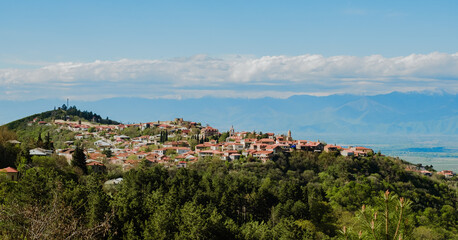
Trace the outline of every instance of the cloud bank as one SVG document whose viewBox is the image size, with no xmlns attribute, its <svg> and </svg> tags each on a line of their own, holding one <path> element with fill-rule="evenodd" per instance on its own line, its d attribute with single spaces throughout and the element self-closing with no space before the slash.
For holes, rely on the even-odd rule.
<svg viewBox="0 0 458 240">
<path fill-rule="evenodd" d="M 27 100 L 41 98 L 67 98 L 93 100 L 112 97 L 179 98 L 195 98 L 205 96 L 255 98 L 265 97 L 286 98 L 292 95 L 306 94 L 313 95 L 327 95 L 339 93 L 371 95 L 396 91 L 404 92 L 411 91 L 444 91 L 455 94 L 458 92 L 458 53 L 450 54 L 433 52 L 429 54 L 418 54 L 389 58 L 377 55 L 363 57 L 347 56 L 337 56 L 325 57 L 321 55 L 279 56 L 266 56 L 258 58 L 243 56 L 233 56 L 222 58 L 214 58 L 204 55 L 199 55 L 187 58 L 179 58 L 164 60 L 136 60 L 124 59 L 116 61 L 98 61 L 86 63 L 67 62 L 54 64 L 35 69 L 0 69 L 0 98 L 12 100 L 22 99 Z"/>
</svg>

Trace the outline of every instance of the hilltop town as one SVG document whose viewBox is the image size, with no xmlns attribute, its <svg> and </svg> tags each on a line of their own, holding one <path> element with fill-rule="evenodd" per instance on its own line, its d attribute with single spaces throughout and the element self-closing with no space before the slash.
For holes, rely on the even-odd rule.
<svg viewBox="0 0 458 240">
<path fill-rule="evenodd" d="M 293 139 L 291 131 L 285 134 L 239 131 L 235 131 L 233 126 L 227 131 L 222 131 L 208 125 L 204 126 L 200 123 L 176 118 L 172 121 L 160 121 L 130 124 L 123 124 L 108 119 L 103 119 L 98 115 L 91 112 L 81 112 L 73 106 L 67 109 L 61 108 L 22 119 L 12 123 L 16 127 L 22 125 L 25 133 L 29 134 L 28 139 L 39 139 L 29 151 L 30 156 L 46 156 L 57 155 L 65 158 L 67 162 L 71 164 L 76 147 L 81 145 L 86 157 L 86 165 L 94 171 L 104 171 L 116 168 L 125 171 L 143 164 L 150 166 L 154 164 L 160 164 L 166 167 L 186 167 L 196 162 L 200 159 L 212 159 L 225 161 L 260 162 L 264 163 L 282 154 L 288 154 L 294 151 L 299 151 L 319 153 L 325 152 L 346 157 L 359 158 L 374 155 L 373 149 L 362 146 L 343 146 L 328 144 L 322 141 L 315 141 L 299 139 Z M 432 176 L 433 172 L 423 166 L 407 165 L 406 170 L 420 173 L 427 176 Z M 448 178 L 454 177 L 455 173 L 451 171 L 442 171 L 438 173 Z M 41 139 L 42 131 L 47 132 L 47 143 L 43 143 Z M 16 140 L 10 140 L 12 144 L 21 144 Z"/>
<path fill-rule="evenodd" d="M 265 162 L 274 158 L 275 154 L 288 153 L 292 151 L 329 152 L 339 155 L 353 157 L 364 157 L 375 154 L 373 149 L 361 146 L 352 146 L 344 147 L 318 141 L 302 140 L 294 140 L 290 130 L 287 134 L 261 133 L 243 131 L 239 132 L 235 131 L 233 127 L 227 132 L 221 132 L 215 128 L 190 121 L 186 121 L 181 118 L 177 118 L 173 121 L 162 121 L 134 124 L 121 124 L 113 125 L 95 124 L 90 122 L 55 120 L 51 122 L 41 121 L 35 119 L 27 124 L 28 126 L 39 125 L 56 126 L 61 130 L 66 129 L 76 133 L 74 140 L 64 141 L 68 147 L 52 150 L 40 148 L 30 149 L 30 156 L 48 156 L 54 153 L 65 158 L 70 164 L 75 150 L 75 141 L 81 142 L 88 146 L 85 150 L 87 158 L 87 166 L 97 171 L 104 171 L 108 165 L 121 167 L 125 171 L 136 167 L 142 162 L 148 165 L 161 164 L 167 167 L 174 166 L 179 167 L 185 167 L 203 158 L 211 158 L 224 161 L 240 160 Z M 418 172 L 427 176 L 432 176 L 432 172 L 423 167 L 419 168 L 411 164 L 405 170 Z M 448 178 L 454 177 L 455 173 L 447 169 L 438 173 Z M 124 131 L 134 133 L 134 136 L 122 135 Z M 135 136 L 144 132 L 152 133 L 148 135 Z"/>
<path fill-rule="evenodd" d="M 265 162 L 272 159 L 276 154 L 294 151 L 333 152 L 346 156 L 362 157 L 374 154 L 372 149 L 360 146 L 347 148 L 318 141 L 302 140 L 294 140 L 290 131 L 286 134 L 263 133 L 240 131 L 235 131 L 233 127 L 227 132 L 221 132 L 217 129 L 210 126 L 203 126 L 198 123 L 177 118 L 172 121 L 162 121 L 134 124 L 103 125 L 89 122 L 56 120 L 48 122 L 35 119 L 27 124 L 29 126 L 38 125 L 55 126 L 59 130 L 69 130 L 75 133 L 74 140 L 65 141 L 67 148 L 55 149 L 55 153 L 66 158 L 70 163 L 76 142 L 85 143 L 88 166 L 103 166 L 107 164 L 122 166 L 123 170 L 127 170 L 137 166 L 143 159 L 148 164 L 158 163 L 169 166 L 185 167 L 201 158 L 211 158 L 229 161 L 244 159 L 251 161 L 260 161 Z M 30 149 L 30 155 L 44 156 L 53 154 L 53 150 L 40 148 Z M 147 135 L 134 136 L 145 132 L 151 133 Z M 132 134 L 122 134 L 127 131 Z"/>
</svg>

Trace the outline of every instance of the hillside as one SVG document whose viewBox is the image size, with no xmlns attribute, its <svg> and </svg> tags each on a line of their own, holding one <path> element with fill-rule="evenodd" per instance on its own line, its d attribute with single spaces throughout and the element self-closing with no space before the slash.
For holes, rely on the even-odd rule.
<svg viewBox="0 0 458 240">
<path fill-rule="evenodd" d="M 91 129 L 71 121 L 48 121 L 67 112 L 58 109 L 52 113 L 37 114 L 47 121 L 45 125 L 28 124 L 28 117 L 12 125 L 18 127 L 13 131 L 1 127 L 0 156 L 0 166 L 16 167 L 19 176 L 12 179 L 0 172 L 0 238 L 16 238 L 64 239 L 70 236 L 83 239 L 381 239 L 450 239 L 458 239 L 458 224 L 457 177 L 436 172 L 431 166 L 415 165 L 397 158 L 385 156 L 364 147 L 343 147 L 306 140 L 291 139 L 285 135 L 262 132 L 220 132 L 212 127 L 181 119 L 115 126 L 105 125 Z M 54 148 L 54 154 L 31 156 L 30 147 Z M 5 141 L 16 137 L 23 143 L 9 143 Z M 69 118 L 80 119 L 80 115 Z"/>
<path fill-rule="evenodd" d="M 4 125 L 5 126 L 12 130 L 16 130 L 20 128 L 25 128 L 29 122 L 33 122 L 42 121 L 49 122 L 53 120 L 62 120 L 81 121 L 85 121 L 97 123 L 102 124 L 119 124 L 118 122 L 108 119 L 109 118 L 104 119 L 99 115 L 95 113 L 91 112 L 78 110 L 75 106 L 66 108 L 64 104 L 64 107 L 28 116 L 11 122 Z"/>
</svg>

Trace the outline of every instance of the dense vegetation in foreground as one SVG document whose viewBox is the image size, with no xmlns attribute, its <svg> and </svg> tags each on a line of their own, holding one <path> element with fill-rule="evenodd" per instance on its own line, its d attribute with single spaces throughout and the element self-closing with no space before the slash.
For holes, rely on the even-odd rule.
<svg viewBox="0 0 458 240">
<path fill-rule="evenodd" d="M 48 157 L 31 157 L 27 151 L 39 142 L 33 138 L 56 129 L 49 126 L 30 128 L 26 124 L 38 115 L 8 124 L 16 133 L 0 126 L 0 168 L 14 165 L 19 171 L 19 181 L 9 181 L 0 173 L 0 239 L 401 239 L 458 239 L 457 177 L 447 180 L 436 174 L 431 177 L 424 176 L 419 173 L 405 170 L 408 164 L 399 159 L 377 154 L 359 158 L 341 156 L 336 153 L 320 153 L 296 151 L 286 154 L 278 154 L 270 161 L 263 163 L 251 158 L 228 162 L 210 158 L 204 158 L 186 168 L 165 167 L 144 161 L 135 169 L 123 172 L 116 168 L 101 173 L 69 165 L 66 160 L 56 155 Z M 38 117 L 56 119 L 69 118 L 73 121 L 98 118 L 96 114 L 77 111 L 72 116 L 70 110 L 59 109 L 44 113 Z M 74 133 L 63 131 L 53 137 L 55 146 L 73 138 Z M 123 178 L 119 184 L 106 184 L 107 180 Z M 7 142 L 17 138 L 24 143 L 18 146 Z M 51 142 L 45 138 L 42 145 Z"/>
<path fill-rule="evenodd" d="M 403 162 L 397 159 L 376 155 L 359 159 L 337 156 L 329 153 L 293 152 L 289 155 L 277 155 L 274 160 L 266 163 L 256 162 L 225 162 L 213 159 L 203 159 L 187 168 L 165 168 L 159 165 L 149 166 L 145 163 L 136 169 L 124 173 L 116 172 L 83 174 L 77 167 L 72 167 L 58 157 L 37 157 L 19 156 L 23 161 L 18 167 L 21 175 L 18 181 L 0 180 L 0 234 L 3 239 L 82 239 L 272 239 L 359 239 L 359 233 L 362 239 L 384 239 L 387 232 L 390 239 L 402 237 L 402 239 L 457 239 L 457 205 L 456 182 L 426 177 L 417 173 L 405 171 Z M 124 178 L 120 184 L 104 185 L 104 181 L 120 177 Z M 387 188 L 391 193 L 383 195 Z"/>
</svg>

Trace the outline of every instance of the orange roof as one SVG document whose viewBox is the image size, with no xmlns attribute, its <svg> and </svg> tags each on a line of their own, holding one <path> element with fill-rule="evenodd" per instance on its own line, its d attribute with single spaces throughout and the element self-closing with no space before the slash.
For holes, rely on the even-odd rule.
<svg viewBox="0 0 458 240">
<path fill-rule="evenodd" d="M 275 140 L 268 138 L 264 138 L 259 140 L 262 142 L 263 141 L 270 142 L 274 142 Z"/>
<path fill-rule="evenodd" d="M 9 167 L 1 169 L 0 168 L 0 172 L 14 173 L 18 172 L 16 169 Z"/>
<path fill-rule="evenodd" d="M 357 147 L 354 149 L 359 150 L 372 150 L 372 149 L 364 147 Z"/>
<path fill-rule="evenodd" d="M 96 166 L 94 165 L 100 166 L 104 166 L 104 164 L 103 163 L 95 162 L 91 162 L 86 164 L 88 166 Z"/>
</svg>

